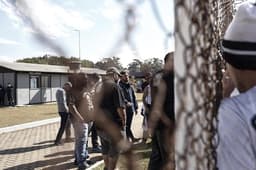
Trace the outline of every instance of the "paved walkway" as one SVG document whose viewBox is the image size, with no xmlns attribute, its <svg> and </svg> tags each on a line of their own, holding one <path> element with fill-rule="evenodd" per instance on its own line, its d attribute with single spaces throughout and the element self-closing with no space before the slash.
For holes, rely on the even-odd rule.
<svg viewBox="0 0 256 170">
<path fill-rule="evenodd" d="M 40 169 L 47 170 L 57 170 L 76 169 L 76 166 L 72 165 L 74 160 L 73 155 L 74 142 L 66 143 L 64 145 L 58 146 L 53 145 L 54 140 L 59 126 L 59 122 L 50 122 L 43 125 L 35 126 L 21 130 L 16 130 L 19 128 L 15 127 L 15 131 L 10 132 L 10 131 L 0 134 L 0 169 L 9 170 L 36 170 Z M 138 115 L 134 116 L 133 130 L 136 137 L 141 137 L 142 133 L 141 123 L 142 121 L 142 117 L 139 113 Z M 101 154 L 97 153 L 91 153 L 90 155 L 92 160 L 96 161 L 100 161 L 102 159 Z M 89 149 L 91 145 L 91 140 L 89 138 Z"/>
</svg>

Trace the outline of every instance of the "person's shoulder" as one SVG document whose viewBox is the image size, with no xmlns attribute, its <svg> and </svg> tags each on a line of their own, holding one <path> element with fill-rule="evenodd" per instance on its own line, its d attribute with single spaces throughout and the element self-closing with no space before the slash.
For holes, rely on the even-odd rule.
<svg viewBox="0 0 256 170">
<path fill-rule="evenodd" d="M 223 99 L 219 108 L 219 118 L 223 118 L 226 117 L 226 118 L 230 117 L 235 116 L 242 120 L 246 121 L 248 116 L 249 116 L 250 112 L 255 112 L 254 108 L 252 105 L 251 99 L 252 100 L 255 100 L 256 102 L 256 96 L 252 99 L 252 94 L 251 96 L 252 91 L 246 91 L 248 92 L 238 94 L 238 95 L 231 97 Z"/>
<path fill-rule="evenodd" d="M 62 88 L 58 88 L 57 91 L 59 92 L 63 92 L 65 90 Z"/>
<path fill-rule="evenodd" d="M 256 87 L 254 87 L 250 89 L 245 92 L 241 93 L 239 93 L 229 98 L 227 98 L 227 103 L 235 105 L 240 108 L 256 109 L 252 107 L 253 101 L 256 101 Z"/>
<path fill-rule="evenodd" d="M 56 94 L 60 94 L 65 93 L 65 90 L 63 88 L 59 88 L 56 90 Z"/>
<path fill-rule="evenodd" d="M 115 86 L 120 86 L 118 84 L 111 80 L 104 80 L 106 81 L 102 81 L 104 82 L 102 83 L 104 87 L 109 87 L 107 88 Z"/>
</svg>

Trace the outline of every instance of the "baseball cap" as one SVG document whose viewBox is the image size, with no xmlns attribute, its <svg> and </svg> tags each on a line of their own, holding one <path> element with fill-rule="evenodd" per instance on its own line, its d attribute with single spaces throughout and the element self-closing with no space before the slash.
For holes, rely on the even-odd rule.
<svg viewBox="0 0 256 170">
<path fill-rule="evenodd" d="M 224 60 L 235 68 L 239 69 L 256 70 L 256 32 L 255 34 L 256 28 L 256 4 L 250 1 L 246 1 L 239 6 L 234 18 L 228 27 L 224 35 L 224 38 L 221 45 L 221 48 Z"/>
<path fill-rule="evenodd" d="M 106 70 L 106 74 L 112 74 L 116 73 L 116 74 L 120 75 L 120 74 L 119 70 L 115 67 L 110 67 Z"/>
</svg>

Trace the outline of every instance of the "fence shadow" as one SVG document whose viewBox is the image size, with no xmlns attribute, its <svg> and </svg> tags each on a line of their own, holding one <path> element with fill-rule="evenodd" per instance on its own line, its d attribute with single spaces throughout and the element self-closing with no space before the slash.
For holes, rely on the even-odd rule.
<svg viewBox="0 0 256 170">
<path fill-rule="evenodd" d="M 40 168 L 51 165 L 48 169 L 52 167 L 54 169 L 68 169 L 75 168 L 75 164 L 74 166 L 72 162 L 64 163 L 66 164 L 61 164 L 60 163 L 66 162 L 73 158 L 73 156 L 64 156 L 66 157 L 55 158 L 41 161 L 37 161 L 30 163 L 23 164 L 19 165 L 4 169 L 5 170 L 15 170 L 19 169 L 34 170 L 36 168 Z M 59 166 L 56 164 L 60 164 Z"/>
<path fill-rule="evenodd" d="M 46 145 L 33 146 L 29 147 L 22 147 L 14 148 L 10 149 L 0 150 L 0 155 L 16 154 L 21 153 L 29 152 L 37 150 L 44 149 L 49 147 L 53 147 L 56 145 L 52 144 L 48 144 Z"/>
<path fill-rule="evenodd" d="M 39 143 L 35 143 L 32 145 L 40 145 L 48 143 L 54 143 L 54 140 L 46 140 L 48 141 L 37 142 Z"/>
<path fill-rule="evenodd" d="M 73 155 L 74 153 L 74 151 L 72 150 L 68 151 L 66 151 L 58 152 L 50 154 L 44 156 L 45 158 L 52 157 L 60 156 L 63 155 L 61 156 L 66 155 Z"/>
</svg>

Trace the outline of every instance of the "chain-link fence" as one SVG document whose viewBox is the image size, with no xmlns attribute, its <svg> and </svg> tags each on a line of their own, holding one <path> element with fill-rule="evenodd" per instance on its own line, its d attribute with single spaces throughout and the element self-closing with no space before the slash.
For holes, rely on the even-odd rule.
<svg viewBox="0 0 256 170">
<path fill-rule="evenodd" d="M 190 169 L 205 170 L 216 169 L 216 148 L 218 144 L 217 123 L 217 112 L 222 96 L 222 86 L 221 82 L 222 76 L 221 70 L 225 67 L 221 58 L 220 47 L 220 42 L 228 25 L 231 21 L 237 5 L 243 1 L 223 0 L 210 0 L 204 1 L 196 0 L 192 1 L 188 0 L 176 0 L 176 30 L 175 34 L 176 46 L 175 57 L 176 85 L 175 104 L 177 117 L 176 144 L 176 165 L 177 169 Z"/>
</svg>

